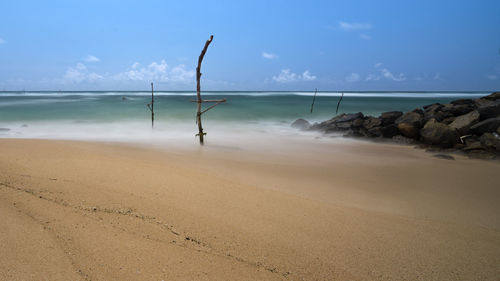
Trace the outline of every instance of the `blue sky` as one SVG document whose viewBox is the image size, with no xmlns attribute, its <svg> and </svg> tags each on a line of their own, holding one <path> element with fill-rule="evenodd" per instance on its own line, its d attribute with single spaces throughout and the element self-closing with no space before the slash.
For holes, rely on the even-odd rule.
<svg viewBox="0 0 500 281">
<path fill-rule="evenodd" d="M 500 90 L 500 1 L 226 1 L 21 1 L 0 0 L 0 90 L 146 90 L 152 80 L 160 90 L 195 90 L 195 69 L 199 53 L 210 34 L 214 34 L 214 40 L 208 51 L 203 64 L 202 90 L 349 90 Z"/>
</svg>

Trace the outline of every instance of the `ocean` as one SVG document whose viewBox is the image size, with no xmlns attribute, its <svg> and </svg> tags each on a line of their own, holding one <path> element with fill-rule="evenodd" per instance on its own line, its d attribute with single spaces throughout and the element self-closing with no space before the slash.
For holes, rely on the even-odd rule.
<svg viewBox="0 0 500 281">
<path fill-rule="evenodd" d="M 182 141 L 195 142 L 194 136 L 198 131 L 195 123 L 196 103 L 190 102 L 196 98 L 195 92 L 155 92 L 155 127 L 151 129 L 151 114 L 146 105 L 151 101 L 151 92 L 106 91 L 108 92 L 0 92 L 0 138 L 25 138 L 130 141 Z M 314 92 L 202 92 L 203 99 L 217 99 L 226 98 L 227 102 L 219 105 L 204 114 L 202 119 L 208 142 L 215 138 L 228 138 L 245 135 L 278 133 L 285 135 L 302 134 L 289 126 L 296 118 L 303 118 L 311 122 L 317 122 L 329 119 L 334 116 L 341 92 L 318 92 L 315 101 L 313 113 L 310 113 Z M 489 92 L 345 92 L 338 113 L 362 112 L 366 115 L 378 116 L 382 112 L 395 110 L 406 111 L 432 103 L 447 103 L 453 100 L 463 98 L 477 98 L 489 94 Z M 211 104 L 204 104 L 205 108 Z"/>
</svg>

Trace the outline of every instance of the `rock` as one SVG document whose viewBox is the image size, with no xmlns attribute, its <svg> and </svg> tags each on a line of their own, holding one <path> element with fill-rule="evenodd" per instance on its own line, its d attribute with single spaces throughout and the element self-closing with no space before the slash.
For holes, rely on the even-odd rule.
<svg viewBox="0 0 500 281">
<path fill-rule="evenodd" d="M 380 128 L 380 131 L 383 137 L 386 138 L 391 138 L 399 134 L 399 130 L 396 124 L 391 124 L 390 125 L 384 126 Z"/>
<path fill-rule="evenodd" d="M 446 118 L 451 117 L 454 115 L 450 112 L 445 112 L 441 110 L 445 107 L 441 104 L 437 103 L 425 106 L 424 107 L 425 110 L 424 113 L 423 123 L 425 123 L 431 119 L 436 119 L 437 121 L 441 121 L 445 119 Z"/>
<path fill-rule="evenodd" d="M 400 132 L 406 137 L 408 137 L 414 139 L 418 139 L 419 135 L 419 131 L 422 125 L 423 115 L 418 112 L 412 111 L 414 112 L 407 112 L 397 119 L 395 121 Z"/>
<path fill-rule="evenodd" d="M 430 119 L 420 131 L 420 134 L 424 143 L 435 145 L 441 147 L 450 147 L 457 143 L 458 136 L 455 130 L 449 126 L 438 122 L 434 119 Z"/>
<path fill-rule="evenodd" d="M 347 122 L 352 121 L 356 119 L 362 118 L 365 116 L 360 112 L 356 113 L 342 114 L 338 117 L 340 118 L 335 119 L 335 122 Z"/>
<path fill-rule="evenodd" d="M 416 140 L 401 135 L 397 135 L 392 137 L 392 141 L 393 141 L 400 144 L 406 144 L 408 145 L 417 143 L 416 142 Z"/>
<path fill-rule="evenodd" d="M 390 112 L 386 112 L 382 113 L 380 117 L 379 117 L 382 122 L 382 125 L 388 125 L 394 123 L 396 119 L 403 115 L 404 114 L 400 111 L 392 111 Z"/>
<path fill-rule="evenodd" d="M 449 126 L 454 129 L 460 134 L 458 135 L 465 135 L 469 133 L 469 128 L 473 125 L 480 121 L 479 120 L 480 115 L 478 111 L 476 110 L 475 110 L 465 114 L 457 117 Z"/>
<path fill-rule="evenodd" d="M 329 120 L 319 123 L 313 125 L 309 128 L 315 130 L 319 130 L 327 132 L 334 132 L 338 130 L 345 130 L 351 127 L 353 121 L 360 118 L 363 118 L 363 114 L 360 112 L 357 113 L 343 114 L 334 117 Z"/>
<path fill-rule="evenodd" d="M 358 127 L 363 127 L 364 121 L 364 119 L 362 118 L 358 118 L 360 119 L 356 119 L 352 121 L 352 126 L 355 127 L 360 128 Z"/>
<path fill-rule="evenodd" d="M 479 141 L 471 141 L 466 144 L 466 146 L 461 150 L 468 152 L 475 150 L 485 150 L 485 149 Z"/>
<path fill-rule="evenodd" d="M 500 127 L 500 117 L 495 117 L 497 118 L 490 118 L 480 122 L 470 127 L 470 131 L 474 133 L 474 134 L 481 135 L 485 133 L 489 133 L 494 132 Z"/>
<path fill-rule="evenodd" d="M 423 106 L 424 110 L 427 111 L 434 111 L 440 109 L 442 106 L 442 104 L 438 103 L 433 103 L 435 104 L 431 104 Z"/>
<path fill-rule="evenodd" d="M 487 96 L 485 96 L 479 99 L 492 100 L 499 100 L 500 98 L 500 92 L 495 92 Z"/>
<path fill-rule="evenodd" d="M 447 117 L 456 116 L 457 116 L 465 114 L 473 110 L 474 110 L 475 105 L 473 104 L 456 104 L 458 105 L 450 104 L 445 104 L 440 110 L 441 112 L 450 114 L 452 115 Z"/>
<path fill-rule="evenodd" d="M 489 149 L 490 150 L 495 150 L 499 152 L 500 152 L 500 138 L 499 138 L 494 135 L 490 133 L 484 133 L 479 139 L 481 145 Z"/>
<path fill-rule="evenodd" d="M 456 118 L 457 117 L 451 116 L 453 117 L 448 117 L 442 120 L 441 123 L 443 123 L 447 125 L 451 124 Z"/>
<path fill-rule="evenodd" d="M 397 125 L 398 130 L 400 131 L 403 136 L 413 139 L 418 139 L 419 137 L 419 128 L 408 123 L 401 123 Z"/>
<path fill-rule="evenodd" d="M 418 128 L 420 128 L 422 125 L 422 121 L 423 117 L 422 114 L 418 113 L 419 112 L 411 111 L 413 112 L 408 112 L 404 114 L 400 117 L 395 120 L 396 125 L 397 124 L 406 123 Z"/>
<path fill-rule="evenodd" d="M 456 159 L 452 156 L 447 154 L 434 154 L 433 157 L 434 157 L 447 160 L 454 160 Z"/>
<path fill-rule="evenodd" d="M 375 127 L 379 127 L 382 125 L 382 121 L 378 118 L 372 117 L 370 116 L 366 118 L 363 123 L 363 127 L 369 130 Z"/>
<path fill-rule="evenodd" d="M 367 135 L 371 137 L 382 137 L 382 130 L 381 132 L 382 127 L 378 126 L 377 127 L 373 127 L 367 130 Z"/>
<path fill-rule="evenodd" d="M 291 127 L 302 130 L 305 130 L 312 126 L 311 125 L 307 120 L 300 118 L 299 118 L 291 124 Z"/>
<path fill-rule="evenodd" d="M 453 105 L 474 105 L 475 103 L 475 101 L 471 99 L 461 99 L 453 101 L 450 103 Z"/>
<path fill-rule="evenodd" d="M 478 106 L 478 111 L 480 115 L 480 120 L 484 120 L 490 118 L 499 117 L 500 115 L 500 99 L 498 100 L 492 101 L 488 100 L 488 101 Z"/>
</svg>

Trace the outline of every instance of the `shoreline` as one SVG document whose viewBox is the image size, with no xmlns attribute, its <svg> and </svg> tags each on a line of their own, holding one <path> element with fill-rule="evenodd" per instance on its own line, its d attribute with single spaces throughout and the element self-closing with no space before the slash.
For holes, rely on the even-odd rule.
<svg viewBox="0 0 500 281">
<path fill-rule="evenodd" d="M 160 148 L 133 144 L 45 140 L 1 139 L 0 178 L 1 226 L 2 252 L 7 254 L 0 259 L 0 279 L 39 279 L 106 280 L 129 279 L 225 280 L 370 279 L 374 280 L 401 279 L 493 279 L 500 274 L 497 265 L 500 261 L 500 211 L 496 200 L 500 192 L 497 187 L 499 163 L 458 157 L 455 161 L 443 160 L 411 147 L 352 141 L 319 142 L 313 147 L 300 142 L 284 141 L 282 145 L 230 146 L 211 145 L 186 149 Z"/>
</svg>

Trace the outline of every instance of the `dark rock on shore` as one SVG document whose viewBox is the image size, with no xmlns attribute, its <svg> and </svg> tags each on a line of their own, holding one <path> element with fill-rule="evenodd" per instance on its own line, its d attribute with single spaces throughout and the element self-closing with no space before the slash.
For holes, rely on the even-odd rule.
<svg viewBox="0 0 500 281">
<path fill-rule="evenodd" d="M 419 129 L 421 128 L 423 119 L 423 113 L 416 111 L 411 111 L 413 112 L 408 112 L 403 115 L 394 121 L 403 136 L 414 139 L 419 139 Z"/>
<path fill-rule="evenodd" d="M 447 104 L 436 103 L 424 106 L 423 109 L 417 109 L 405 113 L 398 111 L 384 112 L 378 117 L 364 116 L 362 112 L 337 115 L 329 120 L 311 125 L 305 120 L 299 119 L 292 124 L 293 127 L 304 130 L 317 130 L 327 133 L 338 133 L 348 137 L 359 137 L 379 139 L 389 139 L 395 142 L 405 144 L 415 144 L 430 151 L 441 151 L 454 152 L 461 151 L 472 157 L 491 159 L 495 158 L 500 159 L 500 92 L 495 92 L 490 95 L 476 99 L 459 99 Z"/>
<path fill-rule="evenodd" d="M 479 111 L 475 110 L 465 114 L 457 117 L 449 126 L 454 129 L 461 135 L 465 135 L 469 133 L 469 130 L 472 125 L 474 125 L 479 122 L 479 118 L 480 116 Z"/>
<path fill-rule="evenodd" d="M 390 112 L 385 112 L 381 114 L 380 119 L 382 123 L 382 125 L 386 125 L 394 123 L 394 121 L 402 115 L 404 114 L 400 111 L 392 111 Z"/>
<path fill-rule="evenodd" d="M 442 123 L 436 121 L 436 119 L 430 119 L 421 130 L 420 133 L 422 137 L 422 141 L 425 143 L 441 147 L 451 147 L 457 142 L 458 138 L 458 134 L 454 129 L 449 126 Z"/>
<path fill-rule="evenodd" d="M 298 119 L 291 124 L 292 127 L 295 128 L 302 130 L 304 130 L 308 129 L 311 125 L 307 120 L 301 118 L 299 119 Z"/>
<path fill-rule="evenodd" d="M 486 119 L 495 117 L 500 115 L 500 99 L 498 100 L 492 101 L 488 100 L 488 101 L 478 106 L 478 111 L 481 117 L 481 121 Z"/>
<path fill-rule="evenodd" d="M 490 118 L 480 122 L 472 126 L 471 125 L 470 131 L 478 135 L 485 133 L 489 133 L 494 132 L 500 127 L 500 116 L 495 118 Z"/>
</svg>

